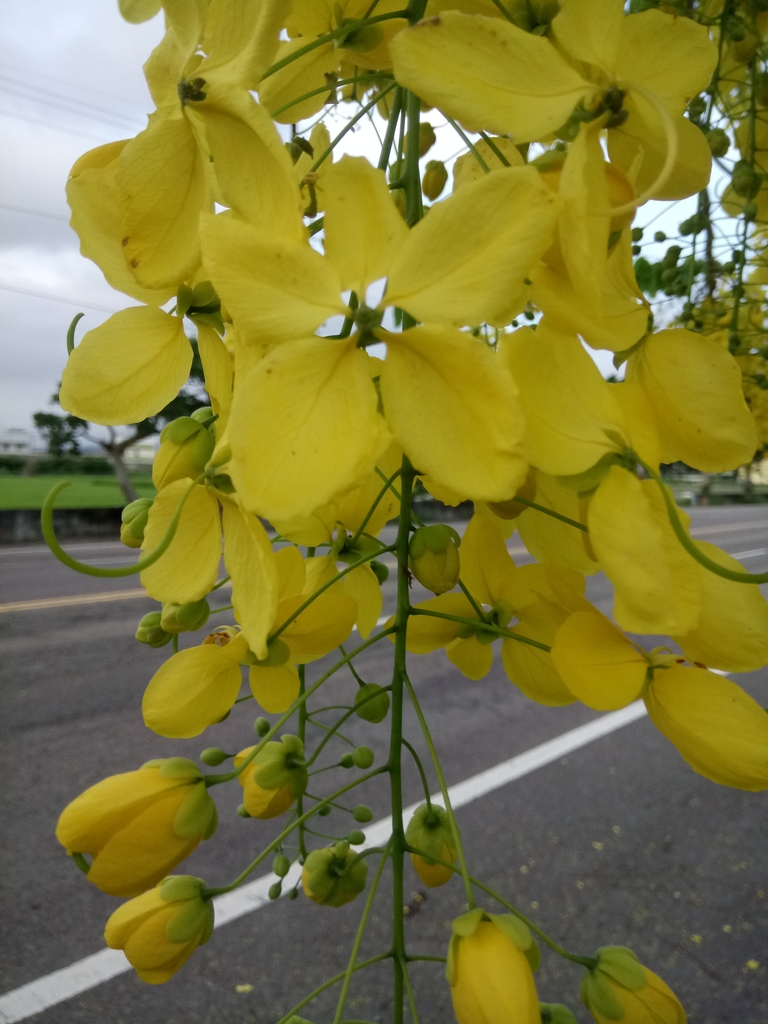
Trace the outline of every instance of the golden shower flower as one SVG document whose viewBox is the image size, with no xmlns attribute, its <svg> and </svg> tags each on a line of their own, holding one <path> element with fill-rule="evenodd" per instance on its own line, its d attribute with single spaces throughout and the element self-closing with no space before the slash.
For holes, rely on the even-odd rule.
<svg viewBox="0 0 768 1024">
<path fill-rule="evenodd" d="M 582 1000 L 598 1024 L 610 1024 L 620 1019 L 625 1024 L 686 1024 L 687 1017 L 681 1004 L 673 992 L 661 978 L 640 964 L 632 951 L 623 947 L 603 947 L 597 951 L 597 965 L 585 975 L 581 990 Z"/>
<path fill-rule="evenodd" d="M 283 735 L 280 742 L 269 742 L 238 776 L 238 780 L 243 789 L 245 809 L 251 817 L 267 819 L 284 814 L 307 787 L 307 771 L 304 759 L 304 748 L 300 738 L 290 735 Z M 239 752 L 233 763 L 236 768 L 245 760 L 255 747 L 249 747 Z"/>
<path fill-rule="evenodd" d="M 412 852 L 411 860 L 415 870 L 425 885 L 431 888 L 441 886 L 450 880 L 454 873 L 451 868 L 437 862 L 433 857 L 454 864 L 457 855 L 450 820 L 444 808 L 434 803 L 431 807 L 424 803 L 415 810 L 406 830 L 406 842 L 422 852 L 418 854 Z"/>
<path fill-rule="evenodd" d="M 326 906 L 339 907 L 355 899 L 364 888 L 367 876 L 367 862 L 351 849 L 348 842 L 340 841 L 333 846 L 312 851 L 306 859 L 302 872 L 302 886 L 305 893 L 313 902 Z"/>
</svg>

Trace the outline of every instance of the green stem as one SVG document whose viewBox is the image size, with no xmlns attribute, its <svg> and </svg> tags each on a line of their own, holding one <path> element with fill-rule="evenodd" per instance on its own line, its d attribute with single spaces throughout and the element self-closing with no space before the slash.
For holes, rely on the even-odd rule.
<svg viewBox="0 0 768 1024">
<path fill-rule="evenodd" d="M 638 460 L 640 465 L 657 484 L 661 491 L 666 506 L 669 519 L 673 529 L 678 539 L 687 552 L 700 564 L 711 572 L 721 577 L 738 583 L 755 584 L 760 585 L 768 582 L 768 572 L 754 574 L 735 571 L 722 566 L 705 555 L 697 546 L 686 530 L 679 517 L 673 496 L 658 474 L 642 461 Z"/>
<path fill-rule="evenodd" d="M 370 638 L 356 648 L 347 656 L 333 666 L 325 673 L 309 688 L 295 700 L 291 706 L 278 720 L 238 767 L 229 772 L 216 775 L 208 775 L 204 777 L 207 786 L 225 783 L 237 777 L 253 760 L 279 730 L 319 687 L 329 678 L 356 656 L 369 647 L 394 631 L 394 626 Z"/>
<path fill-rule="evenodd" d="M 461 590 L 472 606 L 479 619 L 484 622 L 489 620 L 489 616 L 487 616 L 471 594 L 466 586 L 460 578 L 458 580 L 458 584 Z"/>
<path fill-rule="evenodd" d="M 267 69 L 262 77 L 262 81 L 301 57 L 317 48 L 342 37 L 346 37 L 358 29 L 383 21 L 407 17 L 407 11 L 390 12 L 370 18 L 364 18 L 349 22 L 319 37 L 277 62 Z"/>
<path fill-rule="evenodd" d="M 412 1016 L 413 1024 L 420 1024 L 414 994 L 409 975 L 408 968 L 408 961 L 404 955 L 401 959 L 403 974 Z"/>
<path fill-rule="evenodd" d="M 396 88 L 397 84 L 393 79 L 387 86 L 380 90 L 375 95 L 347 124 L 333 139 L 327 148 L 315 162 L 309 170 L 312 172 L 316 171 L 332 153 L 336 146 L 355 126 L 381 99 L 391 91 Z"/>
<path fill-rule="evenodd" d="M 351 540 L 349 545 L 353 546 L 363 532 L 374 512 L 384 497 L 393 481 L 400 475 L 400 468 L 398 468 L 386 481 Z"/>
<path fill-rule="evenodd" d="M 336 88 L 350 84 L 354 84 L 365 81 L 376 82 L 393 77 L 389 74 L 380 72 L 354 77 L 335 82 L 332 88 L 326 85 L 312 90 L 292 100 L 276 109 L 271 112 L 271 117 L 275 119 L 286 110 L 308 99 L 326 92 L 333 93 Z"/>
<path fill-rule="evenodd" d="M 215 584 L 211 592 L 212 592 L 224 586 L 231 579 L 230 575 L 226 575 L 223 579 Z"/>
<path fill-rule="evenodd" d="M 310 767 L 315 761 L 325 746 L 342 725 L 361 707 L 369 701 L 377 698 L 380 692 L 388 692 L 392 687 L 383 687 L 382 690 L 372 694 L 357 705 L 347 709 L 345 713 L 341 716 L 333 726 L 329 727 L 313 721 L 312 724 L 320 726 L 328 730 L 311 757 L 306 762 L 307 767 Z M 347 742 L 352 743 L 348 739 Z"/>
<path fill-rule="evenodd" d="M 421 778 L 426 804 L 431 813 L 432 807 L 429 786 L 424 768 L 420 758 L 413 746 L 404 738 L 402 738 L 402 744 L 410 751 L 418 770 Z"/>
<path fill-rule="evenodd" d="M 510 167 L 511 165 L 506 157 L 496 144 L 492 138 L 488 136 L 485 132 L 481 131 L 480 134 L 482 138 L 497 157 L 503 166 Z"/>
<path fill-rule="evenodd" d="M 121 578 L 139 573 L 153 564 L 163 555 L 170 545 L 176 532 L 184 505 L 191 492 L 204 478 L 204 474 L 192 481 L 182 497 L 170 522 L 163 538 L 154 550 L 143 556 L 133 565 L 117 569 L 98 568 L 75 560 L 62 548 L 56 537 L 53 525 L 53 507 L 58 494 L 72 483 L 68 480 L 62 481 L 51 489 L 46 496 L 41 511 L 41 525 L 44 538 L 50 550 L 58 560 L 72 569 L 83 574 L 103 578 Z"/>
<path fill-rule="evenodd" d="M 305 701 L 299 706 L 297 734 L 303 746 L 305 745 L 306 733 L 306 726 L 308 715 Z M 308 854 L 306 847 L 304 823 L 300 823 L 298 839 L 300 856 L 305 860 Z M 299 686 L 299 696 L 300 698 L 306 693 L 306 666 L 301 664 L 298 668 Z M 299 819 L 304 815 L 303 798 L 303 793 L 298 797 L 296 806 Z"/>
<path fill-rule="evenodd" d="M 490 169 L 480 154 L 475 146 L 471 141 L 466 134 L 454 120 L 444 114 L 447 121 L 454 129 L 468 147 L 477 162 L 485 173 L 489 173 Z"/>
<path fill-rule="evenodd" d="M 325 591 L 337 584 L 339 580 L 359 566 L 373 560 L 383 553 L 394 551 L 394 546 L 384 547 L 383 545 L 380 549 L 362 557 L 339 573 L 316 590 L 295 612 L 290 615 L 268 639 L 268 644 L 273 642 L 295 619 Z"/>
<path fill-rule="evenodd" d="M 420 98 L 415 94 L 407 90 L 405 102 L 407 121 L 407 140 L 405 150 L 405 165 L 402 175 L 403 185 L 406 195 L 406 220 L 409 226 L 416 224 L 423 215 L 421 184 L 419 168 L 420 122 Z"/>
<path fill-rule="evenodd" d="M 515 496 L 512 500 L 541 512 L 551 517 L 559 520 L 585 532 L 589 532 L 587 526 L 579 522 L 546 507 L 529 500 Z"/>
<path fill-rule="evenodd" d="M 174 633 L 172 637 L 172 647 L 174 654 L 179 653 L 179 637 L 178 633 Z"/>
<path fill-rule="evenodd" d="M 71 355 L 75 347 L 75 333 L 77 325 L 84 316 L 83 312 L 76 314 L 69 326 L 66 337 L 67 352 L 68 356 Z"/>
<path fill-rule="evenodd" d="M 392 683 L 390 748 L 388 764 L 389 771 L 392 818 L 393 910 L 393 953 L 394 985 L 393 1024 L 403 1024 L 404 1002 L 404 972 L 402 959 L 406 953 L 403 907 L 404 903 L 404 859 L 406 842 L 403 815 L 402 770 L 403 724 L 403 697 L 406 678 L 406 639 L 408 618 L 411 610 L 409 589 L 408 556 L 411 505 L 415 473 L 407 457 L 403 456 L 401 471 L 401 505 L 396 544 L 397 562 L 397 608 L 395 616 L 395 648 Z"/>
<path fill-rule="evenodd" d="M 219 613 L 233 609 L 233 604 L 230 604 L 223 606 L 217 608 L 211 609 L 209 614 L 213 615 L 214 614 Z"/>
<path fill-rule="evenodd" d="M 345 971 L 336 975 L 319 986 L 297 1004 L 284 1016 L 276 1024 L 286 1024 L 300 1010 L 324 991 L 345 978 L 347 972 Z M 392 958 L 392 951 L 387 952 L 368 959 L 356 965 L 353 969 L 353 974 L 375 963 Z"/>
<path fill-rule="evenodd" d="M 398 86 L 395 90 L 394 95 L 380 154 L 378 165 L 378 169 L 386 171 L 388 164 L 402 106 L 402 88 Z"/>
<path fill-rule="evenodd" d="M 345 974 L 334 1017 L 333 1024 L 339 1024 L 347 998 L 351 980 L 369 916 L 380 880 L 390 852 L 391 840 L 385 849 L 381 858 L 370 889 L 360 921 Z"/>
<path fill-rule="evenodd" d="M 448 814 L 468 904 L 471 910 L 475 907 L 474 896 L 461 840 L 460 832 L 452 807 L 448 789 L 437 752 L 423 712 L 416 696 L 415 691 L 409 679 L 406 674 L 404 681 L 420 724 L 425 741 L 429 750 L 445 805 L 445 809 Z"/>
<path fill-rule="evenodd" d="M 447 961 L 447 957 L 436 956 L 432 955 L 410 955 L 405 958 L 409 962 L 424 961 L 446 963 Z"/>
<path fill-rule="evenodd" d="M 431 617 L 436 617 L 481 628 L 485 631 L 492 632 L 505 639 L 509 639 L 521 642 L 547 652 L 551 652 L 550 646 L 507 630 L 492 623 L 480 623 L 474 620 L 421 608 L 416 606 L 411 611 L 411 615 L 423 615 Z"/>
</svg>

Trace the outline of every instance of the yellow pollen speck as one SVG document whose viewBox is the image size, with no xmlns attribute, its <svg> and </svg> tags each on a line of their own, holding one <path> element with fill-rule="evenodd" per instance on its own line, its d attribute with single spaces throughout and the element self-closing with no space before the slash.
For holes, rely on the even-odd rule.
<svg viewBox="0 0 768 1024">
<path fill-rule="evenodd" d="M 520 873 L 523 874 L 527 874 L 529 869 L 527 865 L 522 865 L 520 868 Z"/>
<path fill-rule="evenodd" d="M 746 961 L 745 970 L 757 970 L 760 966 L 758 961 L 753 959 Z"/>
<path fill-rule="evenodd" d="M 597 841 L 593 841 L 592 844 L 593 848 L 598 851 L 603 849 L 603 843 Z"/>
<path fill-rule="evenodd" d="M 539 902 L 537 901 L 531 901 L 530 905 L 532 909 L 538 909 L 539 907 Z"/>
<path fill-rule="evenodd" d="M 240 994 L 250 993 L 253 989 L 254 986 L 251 984 L 239 984 L 235 986 L 235 991 Z"/>
<path fill-rule="evenodd" d="M 694 943 L 699 944 L 702 942 L 702 937 L 703 936 L 695 934 L 691 936 L 691 938 Z"/>
<path fill-rule="evenodd" d="M 732 932 L 732 926 L 728 924 L 727 924 L 723 926 L 723 932 L 728 933 Z"/>
<path fill-rule="evenodd" d="M 583 889 L 584 887 L 584 882 L 582 881 L 577 881 L 575 886 L 579 889 Z"/>
</svg>

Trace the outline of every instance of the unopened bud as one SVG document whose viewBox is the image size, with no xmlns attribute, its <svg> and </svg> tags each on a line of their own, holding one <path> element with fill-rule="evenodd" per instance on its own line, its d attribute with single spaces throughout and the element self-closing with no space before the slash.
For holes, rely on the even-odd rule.
<svg viewBox="0 0 768 1024">
<path fill-rule="evenodd" d="M 448 173 L 442 161 L 431 160 L 427 164 L 422 181 L 422 190 L 425 196 L 432 201 L 437 200 L 443 191 L 447 183 L 448 177 Z"/>
<path fill-rule="evenodd" d="M 371 821 L 373 817 L 373 812 L 367 805 L 359 805 L 353 809 L 353 816 L 356 821 L 360 823 L 366 823 Z"/>
<path fill-rule="evenodd" d="M 270 900 L 275 900 L 281 895 L 282 891 L 282 886 L 281 882 L 276 882 L 271 885 L 268 891 L 268 896 Z"/>
<path fill-rule="evenodd" d="M 569 1009 L 561 1004 L 540 1003 L 541 1024 L 578 1024 L 577 1019 Z"/>
<path fill-rule="evenodd" d="M 436 142 L 436 135 L 433 126 L 427 121 L 422 121 L 419 126 L 419 158 L 424 157 Z"/>
<path fill-rule="evenodd" d="M 388 693 L 377 684 L 369 683 L 359 688 L 354 700 L 355 712 L 359 718 L 372 723 L 380 723 L 388 713 L 390 705 L 390 699 Z"/>
<path fill-rule="evenodd" d="M 346 753 L 341 756 L 339 763 L 340 766 L 344 768 L 352 768 L 355 764 L 352 753 Z"/>
<path fill-rule="evenodd" d="M 355 766 L 361 769 L 368 769 L 374 762 L 374 754 L 372 750 L 365 746 L 358 746 L 353 752 L 351 756 Z"/>
<path fill-rule="evenodd" d="M 422 585 L 436 594 L 441 594 L 453 588 L 458 581 L 460 570 L 458 548 L 461 542 L 459 535 L 453 528 L 442 523 L 426 527 L 421 527 L 415 531 L 411 538 L 409 546 L 409 569 Z"/>
<path fill-rule="evenodd" d="M 153 499 L 142 498 L 134 501 L 125 506 L 121 513 L 121 525 L 120 538 L 123 544 L 130 548 L 137 548 L 141 546 L 144 536 L 144 530 L 147 523 L 149 510 L 153 503 Z"/>
<path fill-rule="evenodd" d="M 733 191 L 738 195 L 748 199 L 754 198 L 760 190 L 762 182 L 762 176 L 755 169 L 751 162 L 742 160 L 736 163 L 733 170 L 731 183 Z"/>
<path fill-rule="evenodd" d="M 710 150 L 713 156 L 718 157 L 722 157 L 726 155 L 730 147 L 730 139 L 726 131 L 720 128 L 709 129 L 706 135 Z"/>
<path fill-rule="evenodd" d="M 209 747 L 202 751 L 200 755 L 200 760 L 208 766 L 215 767 L 221 764 L 226 760 L 233 755 L 229 754 L 217 747 Z"/>
<path fill-rule="evenodd" d="M 237 814 L 242 818 L 246 819 L 251 818 L 250 813 L 246 809 L 244 804 L 240 804 L 237 809 Z"/>
<path fill-rule="evenodd" d="M 380 585 L 386 582 L 389 576 L 389 570 L 386 565 L 376 560 L 371 560 L 369 564 L 377 579 Z"/>
<path fill-rule="evenodd" d="M 347 834 L 346 838 L 350 845 L 355 846 L 362 845 L 365 841 L 365 834 L 359 830 L 354 830 Z"/>
<path fill-rule="evenodd" d="M 320 804 L 317 810 L 317 814 L 321 817 L 324 817 L 330 815 L 332 808 L 330 804 Z M 349 766 L 351 768 L 351 762 Z"/>
<path fill-rule="evenodd" d="M 341 840 L 332 847 L 312 851 L 307 858 L 302 873 L 302 884 L 305 894 L 316 903 L 328 906 L 339 907 L 355 898 L 364 889 L 367 875 L 367 862 L 349 849 L 349 843 Z"/>
<path fill-rule="evenodd" d="M 164 630 L 161 626 L 161 612 L 151 612 L 142 617 L 138 625 L 135 635 L 135 639 L 154 648 L 160 648 L 169 642 L 172 638 L 172 634 Z"/>
<path fill-rule="evenodd" d="M 262 738 L 271 730 L 271 726 L 268 720 L 263 717 L 258 717 L 254 723 L 254 730 L 259 737 Z"/>
<path fill-rule="evenodd" d="M 281 878 L 284 878 L 288 873 L 290 869 L 290 862 L 287 856 L 280 854 L 273 859 L 273 872 Z"/>
<path fill-rule="evenodd" d="M 182 604 L 164 604 L 161 616 L 161 628 L 170 633 L 192 632 L 201 629 L 208 620 L 210 613 L 210 607 L 206 599 L 202 597 L 199 601 Z"/>
</svg>

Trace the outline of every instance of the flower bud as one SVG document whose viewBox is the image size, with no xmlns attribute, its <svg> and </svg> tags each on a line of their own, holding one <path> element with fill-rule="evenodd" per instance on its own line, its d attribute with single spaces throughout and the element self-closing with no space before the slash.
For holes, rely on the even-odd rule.
<svg viewBox="0 0 768 1024">
<path fill-rule="evenodd" d="M 259 738 L 263 738 L 270 730 L 271 726 L 268 720 L 263 717 L 258 717 L 254 723 L 254 731 Z"/>
<path fill-rule="evenodd" d="M 202 898 L 203 880 L 189 876 L 170 876 L 150 890 L 122 905 L 109 918 L 105 931 L 105 939 L 109 948 L 122 950 L 142 981 L 152 984 L 163 984 L 187 961 L 197 947 L 207 942 L 212 933 L 214 924 L 213 902 Z"/>
<path fill-rule="evenodd" d="M 123 544 L 130 548 L 139 548 L 142 544 L 149 511 L 153 503 L 153 499 L 141 498 L 130 503 L 124 507 L 121 513 L 121 523 L 120 538 Z"/>
<path fill-rule="evenodd" d="M 212 410 L 207 407 L 196 411 L 192 416 L 179 418 L 167 424 L 159 435 L 161 443 L 154 460 L 152 472 L 153 483 L 159 490 L 176 480 L 186 478 L 195 479 L 202 473 L 213 453 L 215 445 L 215 434 L 211 424 Z"/>
<path fill-rule="evenodd" d="M 216 767 L 232 756 L 219 748 L 215 747 L 209 747 L 202 751 L 200 755 L 200 760 L 209 767 Z"/>
<path fill-rule="evenodd" d="M 154 648 L 160 648 L 169 642 L 172 638 L 172 634 L 164 630 L 161 625 L 161 612 L 150 612 L 143 616 L 138 625 L 135 635 L 135 639 Z"/>
<path fill-rule="evenodd" d="M 437 524 L 418 528 L 412 535 L 409 546 L 409 568 L 417 580 L 427 589 L 438 595 L 452 589 L 458 581 L 460 570 L 458 548 L 462 540 L 453 528 L 443 524 Z"/>
<path fill-rule="evenodd" d="M 656 975 L 640 964 L 635 954 L 630 950 L 623 947 L 603 947 L 597 951 L 597 965 L 584 976 L 581 988 L 581 999 L 598 1024 L 606 1024 L 620 1020 L 627 1024 L 656 1024 L 659 1020 L 668 1024 L 685 1024 L 686 1016 L 684 1009 L 671 989 Z"/>
<path fill-rule="evenodd" d="M 388 713 L 390 705 L 389 694 L 377 684 L 371 683 L 360 687 L 354 699 L 355 712 L 359 718 L 372 723 L 380 723 Z"/>
<path fill-rule="evenodd" d="M 287 875 L 290 869 L 290 862 L 288 857 L 283 854 L 278 854 L 273 861 L 273 871 L 278 877 L 283 878 Z"/>
<path fill-rule="evenodd" d="M 447 183 L 448 177 L 448 173 L 442 161 L 430 160 L 427 164 L 422 180 L 422 190 L 425 196 L 432 201 L 437 200 L 443 191 Z"/>
<path fill-rule="evenodd" d="M 273 900 L 278 899 L 282 892 L 282 886 L 281 882 L 276 882 L 271 885 L 268 891 L 268 899 Z"/>
<path fill-rule="evenodd" d="M 560 1004 L 556 1004 L 540 1003 L 541 1024 L 579 1024 L 573 1013 L 566 1007 Z"/>
<path fill-rule="evenodd" d="M 341 756 L 339 763 L 341 767 L 346 768 L 350 768 L 354 766 L 354 761 L 353 757 L 351 753 L 346 753 Z"/>
<path fill-rule="evenodd" d="M 304 748 L 300 739 L 292 735 L 284 735 L 279 742 L 268 742 L 254 760 L 237 777 L 244 791 L 244 806 L 252 817 L 267 819 L 283 814 L 306 789 L 308 776 L 304 758 Z M 250 747 L 240 752 L 234 759 L 235 768 L 240 765 L 254 748 Z"/>
<path fill-rule="evenodd" d="M 422 121 L 419 126 L 419 158 L 423 158 L 437 141 L 434 128 L 430 122 L 426 121 Z M 406 154 L 407 152 L 407 140 L 406 142 Z"/>
<path fill-rule="evenodd" d="M 707 141 L 712 155 L 716 157 L 722 157 L 726 155 L 730 147 L 730 139 L 726 131 L 720 128 L 715 128 L 709 130 L 706 134 Z"/>
<path fill-rule="evenodd" d="M 374 559 L 369 562 L 369 564 L 377 579 L 380 584 L 386 582 L 389 577 L 389 569 L 385 564 Z"/>
<path fill-rule="evenodd" d="M 374 754 L 372 750 L 365 746 L 358 746 L 352 753 L 353 764 L 360 769 L 366 769 L 371 767 L 374 762 Z"/>
<path fill-rule="evenodd" d="M 456 859 L 455 843 L 449 817 L 443 807 L 433 804 L 431 808 L 426 803 L 416 809 L 407 827 L 406 834 L 407 843 L 423 852 L 424 856 L 417 854 L 410 854 L 413 866 L 422 881 L 430 888 L 438 887 L 449 881 L 454 873 L 451 869 L 430 858 L 437 858 L 453 864 Z"/>
<path fill-rule="evenodd" d="M 93 860 L 87 878 L 104 892 L 119 896 L 134 896 L 154 885 L 194 850 L 202 839 L 210 838 L 217 825 L 216 807 L 208 793 L 200 770 L 191 760 L 177 757 L 147 762 L 138 770 L 109 777 L 86 790 L 66 807 L 59 818 L 55 835 L 68 852 L 92 855 Z"/>
<path fill-rule="evenodd" d="M 161 628 L 169 633 L 177 633 L 199 630 L 204 626 L 210 616 L 210 607 L 206 599 L 203 598 L 197 601 L 184 604 L 164 604 L 161 615 L 160 624 Z"/>
<path fill-rule="evenodd" d="M 538 949 L 525 925 L 513 915 L 493 915 L 476 908 L 453 921 L 453 937 L 449 946 L 446 975 L 451 987 L 453 1005 L 458 1024 L 486 1024 L 490 1022 L 513 1021 L 517 1024 L 540 1024 L 541 1017 L 538 998 L 532 972 L 538 964 Z"/>
<path fill-rule="evenodd" d="M 748 199 L 754 198 L 760 190 L 762 179 L 760 173 L 756 171 L 753 165 L 750 161 L 743 160 L 737 162 L 733 168 L 731 185 L 734 192 L 738 195 Z"/>
<path fill-rule="evenodd" d="M 349 842 L 341 841 L 332 847 L 316 850 L 310 853 L 305 862 L 302 873 L 302 886 L 306 895 L 318 904 L 334 907 L 339 907 L 355 898 L 364 889 L 367 875 L 367 862 L 349 849 Z"/>
<path fill-rule="evenodd" d="M 354 820 L 360 823 L 366 823 L 371 821 L 373 817 L 373 812 L 367 805 L 359 805 L 353 809 L 353 814 Z"/>
<path fill-rule="evenodd" d="M 347 834 L 346 840 L 350 845 L 355 846 L 362 845 L 365 841 L 365 834 L 360 830 L 352 830 Z"/>
</svg>

